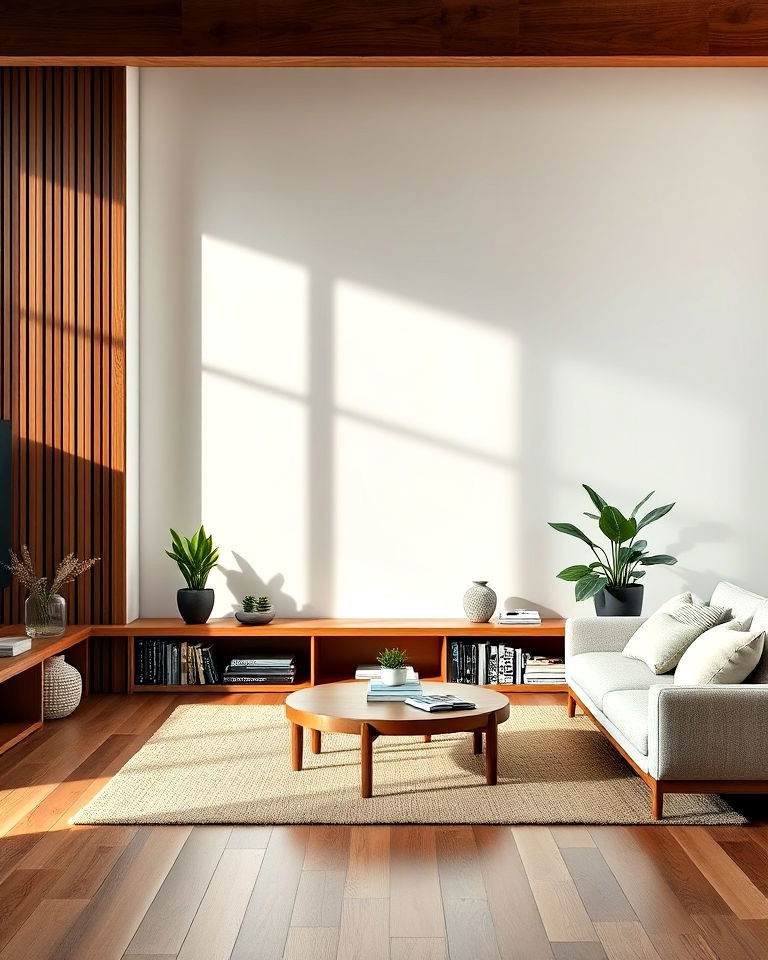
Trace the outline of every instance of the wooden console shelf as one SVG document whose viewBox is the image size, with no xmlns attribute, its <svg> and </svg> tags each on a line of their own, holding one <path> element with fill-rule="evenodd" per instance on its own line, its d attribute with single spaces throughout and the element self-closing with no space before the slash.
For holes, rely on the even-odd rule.
<svg viewBox="0 0 768 960">
<path fill-rule="evenodd" d="M 264 626 L 245 626 L 230 618 L 213 620 L 203 625 L 187 625 L 177 619 L 139 619 L 124 625 L 102 625 L 90 627 L 92 636 L 127 637 L 129 692 L 199 693 L 244 692 L 252 694 L 286 692 L 308 686 L 351 679 L 358 664 L 373 662 L 382 645 L 395 641 L 407 650 L 412 664 L 424 680 L 445 681 L 447 677 L 448 640 L 454 637 L 510 642 L 530 652 L 562 656 L 564 643 L 564 619 L 545 619 L 540 626 L 507 627 L 492 623 L 475 624 L 459 619 L 277 619 Z M 247 685 L 227 684 L 205 685 L 161 685 L 137 684 L 134 678 L 135 640 L 141 638 L 173 639 L 211 642 L 220 662 L 238 653 L 293 651 L 297 656 L 299 671 L 298 683 L 291 685 Z M 512 692 L 566 692 L 565 684 L 524 684 L 520 685 L 494 685 L 493 689 Z"/>
<path fill-rule="evenodd" d="M 32 640 L 32 649 L 14 657 L 0 658 L 0 739 L 0 755 L 43 726 L 43 662 L 53 656 L 65 653 L 68 661 L 78 669 L 83 678 L 83 692 L 87 697 L 89 690 L 89 640 L 91 628 L 87 626 L 76 626 L 67 628 L 61 637 Z M 0 627 L 0 636 L 24 635 L 24 627 Z"/>
</svg>

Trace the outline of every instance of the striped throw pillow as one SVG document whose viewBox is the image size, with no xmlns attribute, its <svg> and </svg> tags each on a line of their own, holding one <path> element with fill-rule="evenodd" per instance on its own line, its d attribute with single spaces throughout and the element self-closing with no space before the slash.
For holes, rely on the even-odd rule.
<svg viewBox="0 0 768 960">
<path fill-rule="evenodd" d="M 668 602 L 658 611 L 644 622 L 630 639 L 622 652 L 624 656 L 644 662 L 657 675 L 669 672 L 674 669 L 687 649 L 701 634 L 722 622 L 729 612 L 724 609 L 687 599 L 691 595 L 683 595 L 675 602 Z"/>
</svg>

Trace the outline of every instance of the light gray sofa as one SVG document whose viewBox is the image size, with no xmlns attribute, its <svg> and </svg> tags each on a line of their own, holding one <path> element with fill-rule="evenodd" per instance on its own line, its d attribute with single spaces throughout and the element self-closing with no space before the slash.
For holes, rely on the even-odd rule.
<svg viewBox="0 0 768 960">
<path fill-rule="evenodd" d="M 621 652 L 643 618 L 583 617 L 565 621 L 566 676 L 568 687 L 568 715 L 572 717 L 578 704 L 651 788 L 652 814 L 657 819 L 663 816 L 664 793 L 768 793 L 768 642 L 758 667 L 743 685 L 674 686 L 673 674 L 656 675 L 642 662 L 622 657 Z M 709 603 L 731 610 L 734 617 L 751 621 L 753 628 L 768 630 L 768 599 L 723 581 L 716 588 Z"/>
</svg>

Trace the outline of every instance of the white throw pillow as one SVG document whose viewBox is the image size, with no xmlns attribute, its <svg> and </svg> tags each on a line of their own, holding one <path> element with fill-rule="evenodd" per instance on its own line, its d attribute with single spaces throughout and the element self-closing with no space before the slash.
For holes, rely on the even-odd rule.
<svg viewBox="0 0 768 960">
<path fill-rule="evenodd" d="M 702 633 L 683 654 L 674 675 L 674 683 L 689 685 L 716 684 L 738 684 L 743 682 L 757 666 L 763 651 L 765 635 L 762 631 L 746 630 L 742 621 L 732 620 Z"/>
<path fill-rule="evenodd" d="M 631 638 L 622 652 L 624 656 L 644 662 L 657 675 L 669 672 L 676 667 L 685 651 L 701 634 L 720 623 L 726 613 L 724 609 L 693 601 L 691 594 L 687 593 L 674 598 L 666 603 L 640 626 Z"/>
</svg>

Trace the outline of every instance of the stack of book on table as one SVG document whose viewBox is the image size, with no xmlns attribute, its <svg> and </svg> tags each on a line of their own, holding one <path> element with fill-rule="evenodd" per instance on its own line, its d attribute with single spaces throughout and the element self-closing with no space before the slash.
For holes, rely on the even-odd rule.
<svg viewBox="0 0 768 960">
<path fill-rule="evenodd" d="M 386 685 L 379 679 L 370 679 L 368 683 L 367 702 L 402 702 L 413 696 L 421 696 L 423 691 L 418 675 L 414 674 L 408 678 L 404 684 L 396 686 Z"/>
<path fill-rule="evenodd" d="M 4 637 L 0 638 L 0 657 L 11 657 L 27 651 L 31 649 L 31 641 L 28 637 L 14 636 L 12 637 Z"/>
<path fill-rule="evenodd" d="M 294 653 L 285 655 L 265 656 L 256 655 L 233 658 L 224 670 L 224 683 L 249 684 L 293 684 L 296 680 L 296 659 Z"/>
<path fill-rule="evenodd" d="M 523 682 L 527 684 L 562 684 L 566 683 L 565 674 L 565 666 L 563 658 L 529 655 L 526 659 L 524 670 Z"/>
<path fill-rule="evenodd" d="M 452 695 L 428 695 L 410 697 L 404 702 L 408 705 L 427 712 L 442 712 L 456 710 L 467 710 L 474 709 L 477 704 Z"/>
<path fill-rule="evenodd" d="M 530 625 L 541 625 L 541 618 L 538 610 L 530 610 L 518 608 L 507 611 L 503 611 L 498 614 L 497 622 L 501 625 L 515 626 Z"/>
</svg>

